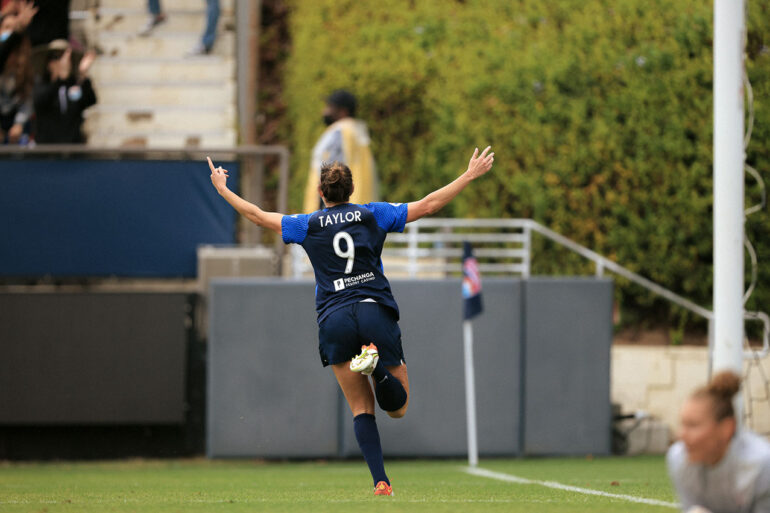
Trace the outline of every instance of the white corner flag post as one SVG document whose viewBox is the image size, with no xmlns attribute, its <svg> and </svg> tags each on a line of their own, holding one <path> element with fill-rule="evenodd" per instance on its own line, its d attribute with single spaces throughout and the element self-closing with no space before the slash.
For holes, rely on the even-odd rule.
<svg viewBox="0 0 770 513">
<path fill-rule="evenodd" d="M 471 320 L 463 320 L 464 349 L 465 380 L 466 400 L 467 427 L 468 449 L 468 460 L 469 466 L 474 467 L 478 466 L 478 454 L 476 416 L 476 406 L 475 383 L 473 355 L 473 329 Z"/>
<path fill-rule="evenodd" d="M 478 442 L 476 418 L 476 401 L 473 350 L 473 335 L 472 318 L 480 314 L 484 310 L 481 298 L 481 279 L 477 261 L 473 256 L 471 245 L 467 242 L 463 242 L 463 281 L 462 290 L 464 301 L 464 315 L 463 328 L 465 383 L 466 399 L 466 415 L 468 446 L 468 465 L 475 468 L 478 464 Z"/>
<path fill-rule="evenodd" d="M 742 374 L 744 321 L 743 315 L 744 273 L 744 114 L 743 68 L 745 19 L 744 0 L 714 0 L 714 132 L 713 191 L 714 197 L 713 220 L 713 249 L 714 271 L 713 298 L 714 317 L 713 370 L 731 370 Z M 742 403 L 738 397 L 735 404 L 740 408 Z M 737 409 L 739 419 L 741 409 Z"/>
</svg>

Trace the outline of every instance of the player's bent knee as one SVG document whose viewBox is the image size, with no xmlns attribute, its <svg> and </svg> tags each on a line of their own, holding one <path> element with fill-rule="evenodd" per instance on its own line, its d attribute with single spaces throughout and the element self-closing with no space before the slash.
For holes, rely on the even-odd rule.
<svg viewBox="0 0 770 513">
<path fill-rule="evenodd" d="M 408 406 L 408 404 L 405 404 L 405 405 L 397 410 L 393 411 L 387 411 L 386 413 L 392 418 L 401 418 L 405 416 Z"/>
</svg>

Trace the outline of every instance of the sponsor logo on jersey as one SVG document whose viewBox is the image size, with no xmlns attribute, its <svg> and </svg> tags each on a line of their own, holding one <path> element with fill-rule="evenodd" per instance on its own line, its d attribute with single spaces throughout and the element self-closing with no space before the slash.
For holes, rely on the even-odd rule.
<svg viewBox="0 0 770 513">
<path fill-rule="evenodd" d="M 333 282 L 335 292 L 342 290 L 346 288 L 355 286 L 371 281 L 375 280 L 376 278 L 373 272 L 368 272 L 355 276 L 351 277 L 347 277 L 338 279 Z"/>
</svg>

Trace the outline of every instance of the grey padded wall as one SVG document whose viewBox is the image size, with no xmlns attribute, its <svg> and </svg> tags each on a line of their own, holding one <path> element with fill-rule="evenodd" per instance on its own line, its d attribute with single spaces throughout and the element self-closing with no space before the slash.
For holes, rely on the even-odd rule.
<svg viewBox="0 0 770 513">
<path fill-rule="evenodd" d="M 474 321 L 474 343 L 480 454 L 485 455 L 513 455 L 523 453 L 534 454 L 609 453 L 609 345 L 611 341 L 612 284 L 609 280 L 487 279 L 483 283 L 485 312 Z M 322 367 L 318 357 L 313 282 L 263 279 L 221 279 L 212 281 L 209 310 L 208 405 L 208 455 L 215 457 L 327 457 L 359 454 L 347 405 L 339 401 L 338 388 L 330 370 Z M 465 408 L 460 280 L 392 280 L 392 289 L 401 309 L 401 327 L 411 386 L 410 409 L 404 419 L 392 419 L 378 409 L 377 416 L 385 453 L 390 456 L 459 456 L 466 452 Z"/>
<path fill-rule="evenodd" d="M 584 279 L 532 278 L 524 284 L 526 349 L 525 354 L 525 415 L 524 452 L 529 455 L 564 454 L 609 454 L 611 421 L 610 390 L 610 347 L 612 340 L 612 282 L 608 279 Z"/>
<path fill-rule="evenodd" d="M 337 385 L 330 370 L 322 368 L 319 360 L 314 304 L 314 284 L 308 281 L 303 282 L 262 279 L 214 279 L 210 288 L 207 423 L 207 453 L 213 457 L 328 457 L 337 455 Z"/>
</svg>

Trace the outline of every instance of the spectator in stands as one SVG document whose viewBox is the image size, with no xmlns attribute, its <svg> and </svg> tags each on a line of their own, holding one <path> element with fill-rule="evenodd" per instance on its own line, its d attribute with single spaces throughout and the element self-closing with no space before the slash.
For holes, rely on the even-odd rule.
<svg viewBox="0 0 770 513">
<path fill-rule="evenodd" d="M 160 0 L 148 0 L 147 5 L 150 17 L 144 27 L 140 30 L 139 35 L 145 37 L 150 35 L 158 25 L 164 23 L 167 19 L 167 15 L 163 12 Z"/>
<path fill-rule="evenodd" d="M 220 13 L 220 9 L 219 0 L 206 0 L 206 25 L 200 41 L 196 45 L 188 54 L 190 56 L 211 54 L 216 39 L 218 22 Z"/>
<path fill-rule="evenodd" d="M 696 390 L 684 404 L 681 411 L 680 441 L 670 447 L 667 457 L 668 470 L 680 500 L 682 511 L 693 513 L 727 512 L 736 513 L 761 513 L 770 512 L 770 442 L 745 428 L 738 427 L 733 406 L 733 398 L 740 388 L 741 378 L 732 372 L 723 372 L 716 375 L 709 384 Z"/>
<path fill-rule="evenodd" d="M 50 43 L 46 60 L 46 67 L 42 79 L 35 85 L 34 102 L 37 123 L 36 142 L 43 144 L 54 144 L 85 143 L 86 139 L 82 131 L 83 112 L 98 101 L 87 73 L 96 55 L 92 52 L 85 54 L 77 65 L 73 65 L 73 50 L 66 41 L 58 40 Z"/>
<path fill-rule="evenodd" d="M 364 204 L 378 200 L 378 184 L 374 159 L 370 147 L 370 138 L 366 124 L 362 121 L 354 118 L 357 106 L 357 101 L 354 95 L 344 90 L 336 90 L 328 97 L 323 112 L 323 121 L 328 127 L 323 133 L 313 149 L 310 168 L 304 198 L 304 213 L 310 213 L 325 207 L 319 202 L 318 189 L 321 167 L 324 162 L 338 161 L 347 165 L 351 171 L 355 188 L 350 199 L 351 203 Z"/>
<path fill-rule="evenodd" d="M 32 112 L 32 87 L 33 81 L 31 59 L 31 45 L 25 31 L 37 11 L 32 2 L 14 2 L 11 6 L 6 5 L 0 18 L 0 141 L 4 144 L 25 144 L 29 141 L 30 123 Z"/>
</svg>

